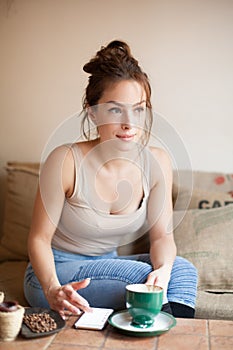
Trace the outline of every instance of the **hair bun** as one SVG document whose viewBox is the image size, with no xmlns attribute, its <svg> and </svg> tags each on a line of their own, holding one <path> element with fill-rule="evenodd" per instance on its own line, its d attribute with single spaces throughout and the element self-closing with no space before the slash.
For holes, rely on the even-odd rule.
<svg viewBox="0 0 233 350">
<path fill-rule="evenodd" d="M 129 46 L 125 42 L 117 40 L 115 40 L 111 42 L 105 47 L 101 47 L 101 49 L 97 52 L 96 56 L 91 59 L 88 63 L 84 65 L 83 70 L 87 73 L 91 74 L 91 75 L 95 74 L 99 74 L 102 72 L 107 72 L 108 69 L 110 69 L 108 65 L 105 64 L 108 62 L 113 62 L 117 60 L 118 57 L 118 59 L 127 58 L 132 58 L 131 52 Z"/>
<path fill-rule="evenodd" d="M 97 62 L 97 61 L 95 58 L 93 59 L 89 62 L 83 66 L 83 70 L 87 73 L 91 74 L 95 74 L 96 71 L 98 71 L 99 62 Z"/>
<path fill-rule="evenodd" d="M 131 56 L 131 52 L 129 47 L 128 44 L 122 41 L 117 40 L 113 40 L 115 41 L 110 42 L 107 46 L 106 48 L 108 49 L 112 49 L 119 52 L 120 53 L 124 53 L 126 55 Z"/>
</svg>

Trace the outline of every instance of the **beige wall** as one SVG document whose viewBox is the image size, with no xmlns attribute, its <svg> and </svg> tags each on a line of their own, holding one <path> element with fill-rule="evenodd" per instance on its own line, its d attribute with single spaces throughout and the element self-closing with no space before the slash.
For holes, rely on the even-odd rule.
<svg viewBox="0 0 233 350">
<path fill-rule="evenodd" d="M 1 172 L 7 160 L 40 161 L 41 154 L 50 135 L 59 124 L 79 110 L 87 78 L 82 69 L 83 64 L 89 59 L 100 46 L 115 38 L 124 39 L 130 44 L 133 52 L 149 75 L 153 88 L 153 100 L 155 109 L 165 117 L 182 137 L 194 169 L 232 172 L 233 144 L 232 132 L 233 124 L 233 0 L 146 0 L 142 1 L 126 0 L 113 1 L 109 0 L 0 0 L 0 116 L 1 120 L 0 151 L 0 164 Z"/>
</svg>

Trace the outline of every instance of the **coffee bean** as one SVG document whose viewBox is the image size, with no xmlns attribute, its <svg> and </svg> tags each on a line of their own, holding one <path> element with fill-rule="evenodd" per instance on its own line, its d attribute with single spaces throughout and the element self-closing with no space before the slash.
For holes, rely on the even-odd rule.
<svg viewBox="0 0 233 350">
<path fill-rule="evenodd" d="M 47 313 L 33 313 L 24 316 L 23 321 L 31 330 L 32 332 L 41 333 L 51 331 L 57 328 L 57 325 L 54 319 Z"/>
</svg>

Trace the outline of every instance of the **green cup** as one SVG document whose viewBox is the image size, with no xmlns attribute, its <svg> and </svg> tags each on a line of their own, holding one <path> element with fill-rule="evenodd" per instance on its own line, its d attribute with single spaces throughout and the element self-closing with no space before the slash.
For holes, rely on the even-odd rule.
<svg viewBox="0 0 233 350">
<path fill-rule="evenodd" d="M 163 302 L 163 288 L 157 286 L 142 284 L 132 284 L 126 286 L 126 306 L 130 315 L 132 316 L 132 325 L 139 328 L 147 328 L 152 326 L 154 322 L 155 318 L 161 310 Z"/>
</svg>

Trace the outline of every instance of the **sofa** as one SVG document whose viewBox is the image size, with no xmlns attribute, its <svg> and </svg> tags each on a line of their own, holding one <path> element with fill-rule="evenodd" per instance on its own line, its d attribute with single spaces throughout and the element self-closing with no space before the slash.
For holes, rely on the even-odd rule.
<svg viewBox="0 0 233 350">
<path fill-rule="evenodd" d="M 195 317 L 197 318 L 233 320 L 233 252 L 232 248 L 233 228 L 233 174 L 225 174 L 214 172 L 206 172 L 186 170 L 174 171 L 173 189 L 174 223 L 174 233 L 178 254 L 186 258 L 194 264 L 198 270 L 199 279 L 198 284 L 198 291 Z M 27 306 L 23 291 L 23 282 L 24 272 L 28 262 L 27 245 L 27 238 L 31 220 L 33 205 L 38 183 L 39 173 L 39 163 L 8 162 L 5 167 L 6 182 L 3 220 L 0 241 L 0 291 L 4 292 L 6 300 L 16 300 L 23 306 Z M 148 252 L 148 237 L 146 234 L 135 241 L 119 247 L 119 254 L 141 253 Z"/>
</svg>

